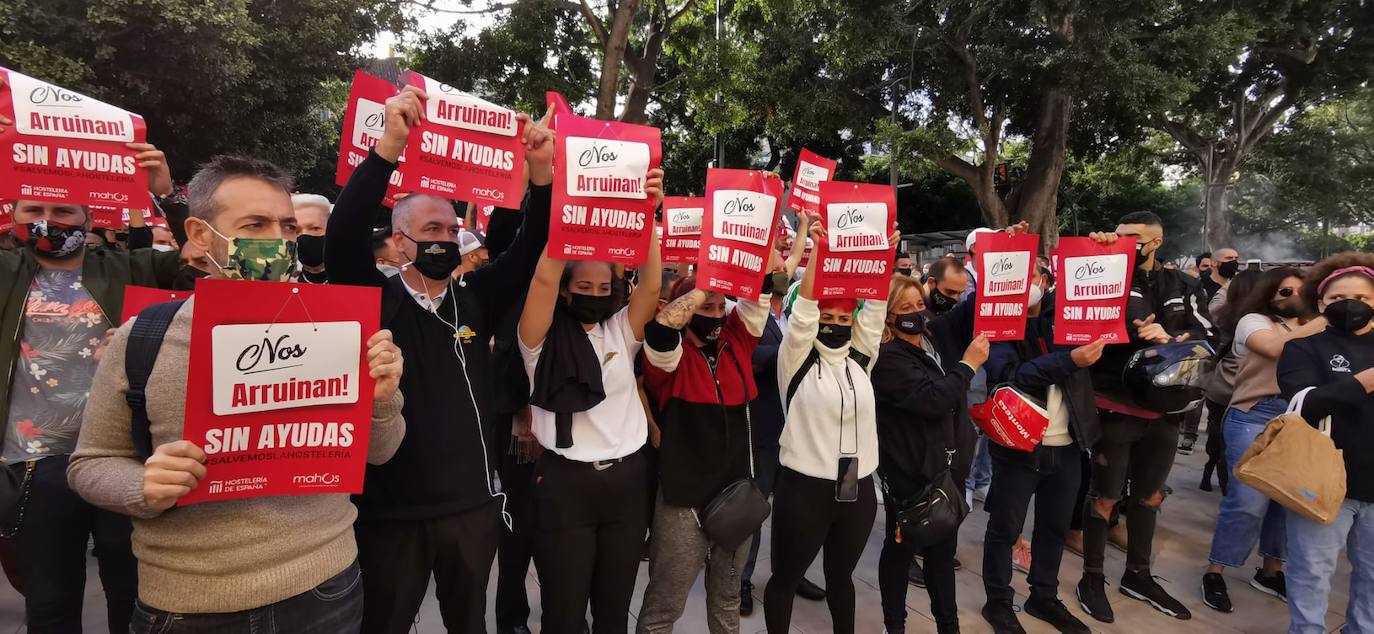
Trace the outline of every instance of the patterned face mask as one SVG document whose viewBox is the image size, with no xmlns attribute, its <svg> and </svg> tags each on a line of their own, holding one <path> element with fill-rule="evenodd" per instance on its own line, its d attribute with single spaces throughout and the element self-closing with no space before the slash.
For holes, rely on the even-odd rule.
<svg viewBox="0 0 1374 634">
<path fill-rule="evenodd" d="M 262 239 L 250 238 L 230 238 L 217 231 L 209 224 L 202 221 L 213 233 L 229 243 L 227 261 L 222 265 L 207 252 L 206 256 L 229 279 L 242 279 L 258 281 L 284 282 L 288 280 L 296 265 L 297 251 L 297 243 L 281 238 Z"/>
<path fill-rule="evenodd" d="M 82 226 L 72 225 L 50 220 L 39 220 L 34 222 L 17 224 L 13 229 L 14 235 L 20 243 L 28 246 L 38 253 L 56 259 L 64 259 L 75 255 L 80 252 L 85 243 L 86 231 Z"/>
</svg>

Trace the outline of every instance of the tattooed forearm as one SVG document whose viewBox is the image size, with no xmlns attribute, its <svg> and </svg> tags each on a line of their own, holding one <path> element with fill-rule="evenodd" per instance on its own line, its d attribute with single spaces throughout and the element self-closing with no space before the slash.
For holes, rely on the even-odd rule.
<svg viewBox="0 0 1374 634">
<path fill-rule="evenodd" d="M 667 305 L 657 314 L 656 321 L 662 325 L 677 330 L 683 328 L 697 309 L 706 299 L 706 293 L 699 289 L 694 289 Z"/>
</svg>

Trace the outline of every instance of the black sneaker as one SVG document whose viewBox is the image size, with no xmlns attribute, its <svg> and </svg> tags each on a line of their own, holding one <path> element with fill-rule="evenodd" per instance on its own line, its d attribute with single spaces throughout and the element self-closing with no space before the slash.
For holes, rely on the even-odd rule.
<svg viewBox="0 0 1374 634">
<path fill-rule="evenodd" d="M 1182 455 L 1189 455 L 1193 453 L 1196 440 L 1195 438 L 1185 438 L 1181 440 L 1176 452 Z"/>
<path fill-rule="evenodd" d="M 820 601 L 825 600 L 826 596 L 825 590 L 807 579 L 803 578 L 796 590 L 796 595 L 805 599 L 813 601 Z"/>
<path fill-rule="evenodd" d="M 1127 570 L 1123 575 L 1120 587 L 1120 592 L 1128 596 L 1148 603 L 1156 609 L 1170 616 L 1183 620 L 1191 619 L 1191 612 L 1178 601 L 1168 594 L 1155 580 L 1148 570 L 1136 571 Z"/>
<path fill-rule="evenodd" d="M 1256 589 L 1264 593 L 1278 598 L 1286 603 L 1286 581 L 1283 571 L 1278 571 L 1272 576 L 1262 576 L 1262 569 L 1257 569 L 1255 575 L 1249 584 Z"/>
<path fill-rule="evenodd" d="M 908 575 L 908 579 L 911 584 L 920 588 L 926 588 L 926 583 L 924 577 L 924 573 L 920 563 L 913 559 L 910 565 Z"/>
<path fill-rule="evenodd" d="M 994 634 L 1025 634 L 1025 630 L 1020 624 L 1011 601 L 1007 600 L 990 601 L 984 605 L 981 611 L 983 617 L 992 626 Z"/>
<path fill-rule="evenodd" d="M 748 581 L 741 582 L 740 597 L 740 603 L 739 612 L 742 617 L 746 617 L 752 614 L 754 607 L 754 601 L 752 595 L 752 591 L 754 587 L 752 583 Z"/>
<path fill-rule="evenodd" d="M 1070 613 L 1062 602 L 1057 599 L 1047 600 L 1038 600 L 1033 597 L 1026 600 L 1023 606 L 1023 611 L 1028 615 L 1048 623 L 1061 633 L 1074 634 L 1091 634 L 1090 628 Z"/>
<path fill-rule="evenodd" d="M 1226 584 L 1223 577 L 1220 573 L 1205 573 L 1202 579 L 1202 591 L 1204 604 L 1213 609 L 1222 612 L 1229 613 L 1233 611 L 1233 606 L 1229 596 Z"/>
<path fill-rule="evenodd" d="M 1100 574 L 1085 572 L 1076 588 L 1076 595 L 1082 610 L 1091 617 L 1101 622 L 1108 623 L 1114 622 L 1114 613 L 1105 592 L 1105 578 Z"/>
</svg>

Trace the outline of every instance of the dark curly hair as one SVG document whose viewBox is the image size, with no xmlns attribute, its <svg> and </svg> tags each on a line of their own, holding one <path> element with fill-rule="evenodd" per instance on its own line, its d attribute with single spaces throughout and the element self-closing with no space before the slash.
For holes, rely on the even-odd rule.
<svg viewBox="0 0 1374 634">
<path fill-rule="evenodd" d="M 1362 266 L 1374 268 L 1374 253 L 1344 252 L 1329 257 L 1317 263 L 1308 270 L 1302 293 L 1303 300 L 1308 310 L 1314 313 L 1320 312 L 1318 308 L 1318 286 L 1335 271 L 1344 268 L 1356 266 Z M 1348 273 L 1336 279 L 1340 279 L 1358 273 Z"/>
</svg>

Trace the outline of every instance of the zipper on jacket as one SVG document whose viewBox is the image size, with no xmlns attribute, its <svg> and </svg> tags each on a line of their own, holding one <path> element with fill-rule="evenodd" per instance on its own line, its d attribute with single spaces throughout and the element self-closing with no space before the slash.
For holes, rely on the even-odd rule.
<svg viewBox="0 0 1374 634">
<path fill-rule="evenodd" d="M 24 319 L 26 312 L 27 302 L 32 290 L 32 279 L 25 293 L 23 302 L 19 310 L 19 317 L 16 321 L 15 328 L 11 338 L 11 344 L 16 349 L 16 356 L 6 369 L 6 379 L 2 385 L 8 390 L 10 387 L 13 376 L 15 364 L 22 358 L 17 352 L 19 344 L 19 335 Z"/>
</svg>

